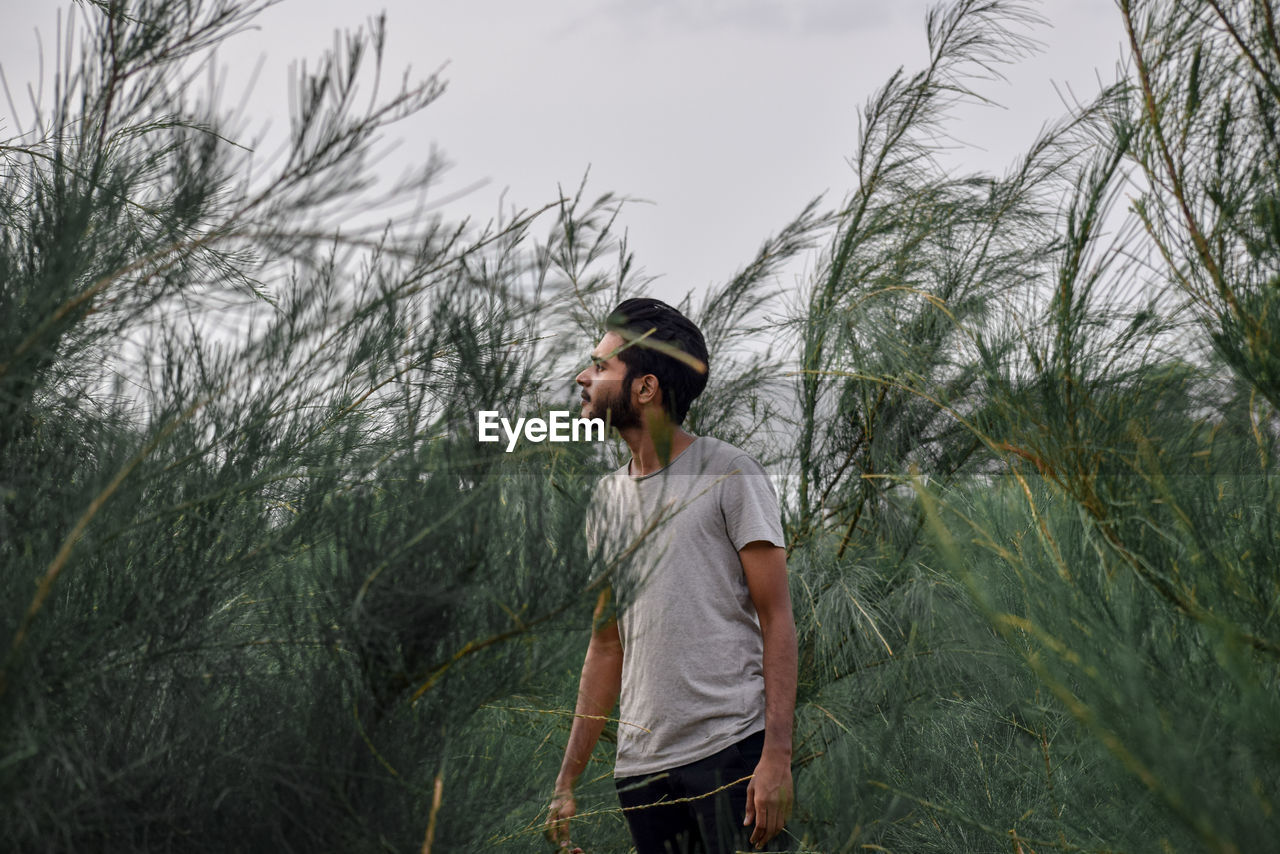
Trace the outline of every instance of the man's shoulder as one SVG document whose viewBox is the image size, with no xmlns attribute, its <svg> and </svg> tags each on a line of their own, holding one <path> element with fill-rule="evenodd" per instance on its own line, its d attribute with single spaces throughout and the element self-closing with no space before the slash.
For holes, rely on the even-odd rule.
<svg viewBox="0 0 1280 854">
<path fill-rule="evenodd" d="M 596 478 L 595 489 L 598 491 L 604 488 L 610 483 L 615 482 L 620 479 L 625 479 L 629 477 L 629 468 L 630 462 L 628 458 L 628 461 L 624 462 L 618 467 L 602 473 Z"/>
<path fill-rule="evenodd" d="M 592 490 L 590 498 L 590 508 L 598 511 L 606 506 L 615 504 L 634 491 L 626 488 L 631 479 L 628 470 L 630 462 L 625 462 L 618 468 L 604 473 L 597 478 Z"/>
<path fill-rule="evenodd" d="M 698 441 L 705 444 L 702 456 L 703 469 L 708 473 L 726 474 L 741 473 L 763 473 L 763 467 L 754 455 L 728 442 L 713 437 L 703 436 Z"/>
<path fill-rule="evenodd" d="M 764 475 L 766 470 L 753 454 L 721 439 L 705 435 L 696 437 L 693 445 L 677 458 L 662 474 L 672 476 L 712 476 L 721 478 L 727 475 L 742 474 Z M 653 477 L 635 478 L 629 473 L 629 460 L 616 469 L 600 475 L 593 489 L 593 500 L 615 497 L 620 493 L 630 494 L 634 491 L 627 488 L 630 484 L 650 481 Z"/>
</svg>

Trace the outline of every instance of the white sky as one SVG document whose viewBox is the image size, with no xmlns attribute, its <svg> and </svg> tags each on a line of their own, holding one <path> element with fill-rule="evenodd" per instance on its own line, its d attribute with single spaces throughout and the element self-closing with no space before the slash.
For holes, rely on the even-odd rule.
<svg viewBox="0 0 1280 854">
<path fill-rule="evenodd" d="M 751 258 L 765 236 L 783 226 L 811 197 L 824 192 L 833 205 L 851 189 L 852 174 L 846 162 L 857 136 L 857 110 L 899 65 L 916 71 L 926 60 L 925 0 L 455 0 L 391 0 L 376 4 L 310 0 L 288 0 L 261 15 L 257 28 L 220 47 L 219 58 L 228 68 L 228 96 L 236 96 L 259 58 L 265 63 L 248 111 L 257 122 L 271 115 L 277 132 L 289 125 L 284 109 L 291 60 L 316 58 L 333 43 L 335 29 L 352 29 L 385 7 L 390 27 L 386 72 L 395 80 L 408 65 L 422 77 L 446 64 L 447 93 L 420 116 L 391 129 L 400 144 L 386 174 L 399 174 L 404 164 L 424 161 L 433 144 L 454 164 L 440 185 L 440 197 L 486 181 L 444 210 L 485 220 L 496 214 L 504 190 L 507 206 L 535 207 L 557 198 L 557 184 L 572 192 L 589 166 L 588 197 L 608 190 L 649 202 L 628 207 L 621 218 L 640 267 L 658 278 L 652 293 L 671 300 L 726 278 Z M 957 168 L 1001 171 L 1030 143 L 1041 126 L 1064 112 L 1055 84 L 1086 98 L 1114 77 L 1124 35 L 1113 0 L 1049 0 L 1033 4 L 1051 23 L 1030 33 L 1044 45 L 1041 53 L 1006 69 L 1010 82 L 992 82 L 983 93 L 1004 106 L 966 109 L 950 130 L 969 147 L 952 154 Z M 44 42 L 48 67 L 59 3 L 6 1 L 0 37 L 0 63 L 17 98 L 37 75 L 36 29 Z M 11 136 L 14 126 L 7 102 L 0 100 L 0 138 Z"/>
</svg>

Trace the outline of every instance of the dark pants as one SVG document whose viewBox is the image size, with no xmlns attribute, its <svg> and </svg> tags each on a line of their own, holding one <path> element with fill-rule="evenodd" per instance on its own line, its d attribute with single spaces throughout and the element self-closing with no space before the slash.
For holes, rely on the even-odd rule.
<svg viewBox="0 0 1280 854">
<path fill-rule="evenodd" d="M 748 840 L 755 826 L 743 827 L 748 781 L 744 780 L 713 795 L 707 794 L 752 774 L 761 756 L 765 736 L 762 730 L 709 757 L 662 772 L 616 779 L 618 793 L 638 854 L 730 854 L 735 851 L 754 851 Z"/>
</svg>

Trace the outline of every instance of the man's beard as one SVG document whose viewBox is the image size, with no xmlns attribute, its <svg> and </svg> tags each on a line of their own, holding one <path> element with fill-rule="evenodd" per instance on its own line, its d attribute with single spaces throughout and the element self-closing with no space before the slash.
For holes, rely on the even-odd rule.
<svg viewBox="0 0 1280 854">
<path fill-rule="evenodd" d="M 640 414 L 638 409 L 633 405 L 630 395 L 621 390 L 613 399 L 607 398 L 598 402 L 592 400 L 592 408 L 591 417 L 598 417 L 606 420 L 608 424 L 617 429 L 625 429 L 641 426 Z M 623 383 L 624 389 L 630 386 L 629 380 Z"/>
</svg>

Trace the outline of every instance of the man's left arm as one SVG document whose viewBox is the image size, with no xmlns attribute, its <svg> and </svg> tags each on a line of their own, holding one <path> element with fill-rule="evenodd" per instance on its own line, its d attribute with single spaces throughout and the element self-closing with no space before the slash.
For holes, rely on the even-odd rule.
<svg viewBox="0 0 1280 854">
<path fill-rule="evenodd" d="M 750 596 L 757 612 L 763 639 L 763 670 L 765 686 L 766 724 L 763 752 L 748 788 L 745 825 L 755 824 L 750 841 L 759 848 L 779 833 L 789 818 L 794 800 L 794 791 L 791 771 L 793 722 L 797 681 L 797 642 L 788 584 L 784 549 L 766 541 L 757 540 L 746 544 L 739 552 Z"/>
</svg>

